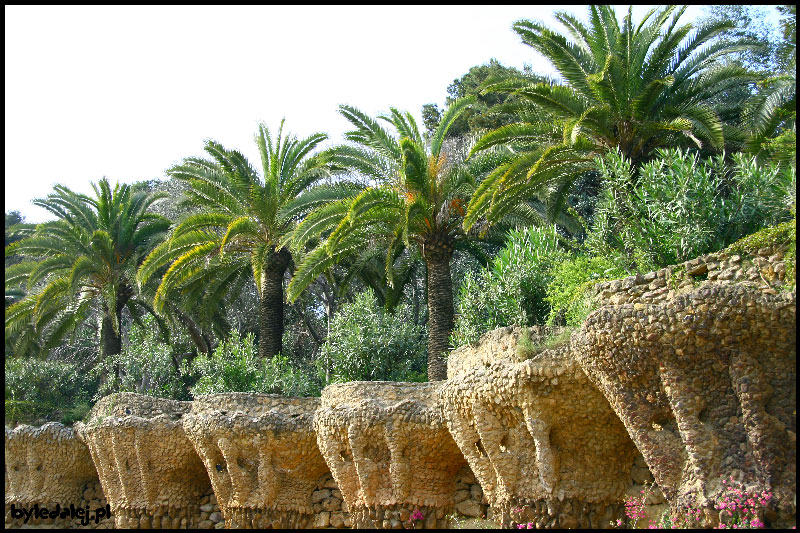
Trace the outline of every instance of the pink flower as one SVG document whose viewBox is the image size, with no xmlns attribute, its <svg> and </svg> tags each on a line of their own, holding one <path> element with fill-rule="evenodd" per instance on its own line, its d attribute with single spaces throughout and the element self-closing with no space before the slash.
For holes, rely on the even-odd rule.
<svg viewBox="0 0 800 533">
<path fill-rule="evenodd" d="M 424 517 L 421 512 L 417 509 L 415 509 L 410 518 L 410 520 L 422 520 L 425 518 Z"/>
</svg>

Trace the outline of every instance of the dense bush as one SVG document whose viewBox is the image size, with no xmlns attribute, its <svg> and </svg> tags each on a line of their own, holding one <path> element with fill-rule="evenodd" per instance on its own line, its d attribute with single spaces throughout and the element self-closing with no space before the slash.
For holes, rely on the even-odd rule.
<svg viewBox="0 0 800 533">
<path fill-rule="evenodd" d="M 586 297 L 586 291 L 594 284 L 604 280 L 615 279 L 627 275 L 626 271 L 621 268 L 610 259 L 605 257 L 595 257 L 582 255 L 563 261 L 552 270 L 552 281 L 548 284 L 546 298 L 551 307 L 548 325 L 565 325 L 569 327 L 579 327 L 591 310 L 590 303 Z"/>
<path fill-rule="evenodd" d="M 309 375 L 295 368 L 289 363 L 288 358 L 278 354 L 269 359 L 263 360 L 259 358 L 252 334 L 247 334 L 243 339 L 236 330 L 232 330 L 230 336 L 219 344 L 211 355 L 200 355 L 192 363 L 190 371 L 199 378 L 190 391 L 194 397 L 204 394 L 231 392 L 250 392 L 280 394 L 290 396 L 310 396 L 319 394 L 319 387 Z"/>
<path fill-rule="evenodd" d="M 180 361 L 176 355 L 182 344 L 181 339 L 173 339 L 171 344 L 164 342 L 160 336 L 153 316 L 147 316 L 142 318 L 142 325 L 133 324 L 129 331 L 129 341 L 125 344 L 121 353 L 107 356 L 93 371 L 99 375 L 105 374 L 106 378 L 99 390 L 95 400 L 115 392 L 130 392 L 180 400 L 189 400 L 186 384 L 186 371 L 181 372 Z"/>
<path fill-rule="evenodd" d="M 58 361 L 42 360 L 31 358 L 7 358 L 5 362 L 5 415 L 6 423 L 13 422 L 36 424 L 56 420 L 68 425 L 86 415 L 90 408 L 90 400 L 97 388 L 97 382 L 93 377 L 83 373 L 74 364 Z"/>
<path fill-rule="evenodd" d="M 427 359 L 426 337 L 424 328 L 414 325 L 409 306 L 399 306 L 393 314 L 385 312 L 378 304 L 373 292 L 369 289 L 358 294 L 352 302 L 343 305 L 333 318 L 329 334 L 318 355 L 317 364 L 321 378 L 328 382 L 365 381 L 426 381 Z"/>
<path fill-rule="evenodd" d="M 623 256 L 628 265 L 641 273 L 688 260 L 703 254 L 716 251 L 759 229 L 788 219 L 795 194 L 795 170 L 790 167 L 782 168 L 758 163 L 756 159 L 740 153 L 732 155 L 733 165 L 726 164 L 723 156 L 701 160 L 696 155 L 678 150 L 658 150 L 658 158 L 642 166 L 637 177 L 632 172 L 630 162 L 617 152 L 611 152 L 597 162 L 606 184 L 587 244 L 589 255 L 613 258 Z"/>
<path fill-rule="evenodd" d="M 551 269 L 569 256 L 559 248 L 557 235 L 552 229 L 540 228 L 528 228 L 520 231 L 514 230 L 509 232 L 507 244 L 494 259 L 489 267 L 478 273 L 468 273 L 461 284 L 457 298 L 455 327 L 450 341 L 454 347 L 477 341 L 480 335 L 495 328 L 513 324 L 530 325 L 544 323 L 550 312 L 550 306 L 546 298 L 546 288 L 552 279 Z"/>
</svg>

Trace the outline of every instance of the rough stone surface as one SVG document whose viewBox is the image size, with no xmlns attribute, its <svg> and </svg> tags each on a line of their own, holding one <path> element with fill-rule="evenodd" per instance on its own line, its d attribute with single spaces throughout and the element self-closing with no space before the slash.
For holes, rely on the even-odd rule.
<svg viewBox="0 0 800 533">
<path fill-rule="evenodd" d="M 80 520 L 73 521 L 70 517 L 48 519 L 13 519 L 11 515 L 11 505 L 18 509 L 31 509 L 34 505 L 54 511 L 57 504 L 62 509 L 73 505 L 95 509 L 106 506 L 106 502 L 99 484 L 96 471 L 87 446 L 77 438 L 73 430 L 53 421 L 40 427 L 24 425 L 5 429 L 5 527 L 18 527 L 24 525 L 39 525 L 44 523 L 66 528 L 80 525 Z M 91 521 L 84 527 L 96 527 L 107 524 L 109 520 L 100 520 L 99 524 Z"/>
<path fill-rule="evenodd" d="M 314 504 L 330 498 L 331 492 L 314 491 L 329 470 L 318 449 L 312 423 L 319 400 L 315 398 L 290 398 L 264 394 L 230 393 L 203 396 L 193 402 L 191 413 L 183 418 L 184 429 L 204 463 L 223 513 L 230 527 L 306 527 L 312 523 Z"/>
<path fill-rule="evenodd" d="M 568 345 L 541 351 L 531 357 L 518 348 L 522 329 L 509 327 L 496 330 L 483 336 L 477 346 L 465 346 L 451 353 L 448 363 L 448 379 L 440 389 L 442 407 L 450 430 L 478 480 L 495 516 L 506 526 L 534 521 L 539 527 L 608 527 L 610 521 L 622 516 L 621 502 L 631 483 L 631 472 L 636 450 L 626 431 L 604 397 L 592 384 L 569 352 Z"/>
<path fill-rule="evenodd" d="M 704 509 L 707 525 L 716 525 L 719 515 L 712 505 L 723 490 L 721 477 L 733 477 L 751 490 L 772 491 L 775 495 L 766 518 L 770 524 L 781 527 L 793 524 L 795 514 L 796 446 L 796 292 L 773 294 L 750 282 L 731 284 L 708 281 L 693 290 L 656 303 L 633 303 L 604 307 L 592 313 L 572 341 L 573 351 L 593 382 L 604 393 L 629 432 L 667 498 L 675 509 L 685 506 Z"/>
<path fill-rule="evenodd" d="M 128 393 L 118 393 L 103 398 L 90 411 L 88 424 L 76 423 L 75 428 L 79 438 L 87 444 L 118 527 L 151 527 L 155 521 L 162 527 L 195 527 L 198 523 L 195 515 L 203 497 L 210 489 L 210 482 L 203 465 L 183 430 L 181 419 L 190 409 L 190 402 L 181 402 Z"/>
<path fill-rule="evenodd" d="M 401 521 L 401 516 L 419 511 L 425 519 L 426 528 L 446 525 L 445 515 L 452 512 L 456 476 L 465 465 L 465 461 L 447 429 L 437 402 L 437 391 L 441 383 L 354 382 L 327 386 L 323 391 L 321 405 L 314 417 L 318 445 L 352 515 L 355 527 L 386 528 L 395 520 L 408 526 L 416 524 Z"/>
<path fill-rule="evenodd" d="M 600 308 L 561 346 L 533 348 L 546 332 L 532 327 L 533 342 L 520 343 L 520 329 L 502 328 L 484 336 L 478 345 L 459 349 L 448 358 L 448 381 L 423 384 L 374 382 L 341 384 L 325 388 L 321 401 L 252 394 L 229 394 L 204 397 L 191 404 L 124 393 L 103 398 L 74 431 L 55 423 L 6 429 L 5 465 L 6 527 L 175 528 L 220 529 L 226 527 L 335 527 L 424 528 L 447 527 L 450 513 L 494 519 L 507 526 L 529 522 L 538 528 L 606 527 L 621 514 L 624 496 L 639 497 L 644 486 L 657 481 L 647 500 L 646 519 L 656 519 L 663 510 L 702 509 L 705 527 L 717 525 L 721 515 L 713 506 L 722 492 L 721 477 L 732 477 L 751 491 L 771 491 L 775 495 L 761 518 L 771 527 L 791 527 L 796 517 L 796 292 L 786 292 L 786 265 L 782 248 L 766 247 L 751 255 L 714 254 L 654 272 L 596 285 L 593 296 Z M 10 516 L 10 505 L 53 507 L 56 503 L 97 509 L 109 505 L 114 516 L 98 523 L 58 518 L 35 519 L 24 525 Z"/>
</svg>

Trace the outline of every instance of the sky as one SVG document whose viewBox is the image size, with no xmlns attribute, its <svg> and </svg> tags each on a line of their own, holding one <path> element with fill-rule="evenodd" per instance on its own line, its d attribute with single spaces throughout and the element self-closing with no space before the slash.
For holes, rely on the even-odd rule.
<svg viewBox="0 0 800 533">
<path fill-rule="evenodd" d="M 165 178 L 165 170 L 185 157 L 202 155 L 206 138 L 239 150 L 258 168 L 259 157 L 253 138 L 261 121 L 274 130 L 285 117 L 285 129 L 302 138 L 319 131 L 329 133 L 329 144 L 342 141 L 349 124 L 337 111 L 339 104 L 350 104 L 375 117 L 392 106 L 412 112 L 421 126 L 421 106 L 426 103 L 444 104 L 447 86 L 474 66 L 496 58 L 504 65 L 519 68 L 529 63 L 537 73 L 554 74 L 552 67 L 510 30 L 514 20 L 534 19 L 560 29 L 551 13 L 564 9 L 586 20 L 586 6 L 455 6 L 189 7 L 5 6 L 5 211 L 19 210 L 29 223 L 52 219 L 48 212 L 31 204 L 31 199 L 45 197 L 58 182 L 80 193 L 92 193 L 90 183 L 107 176 L 112 183 Z M 689 22 L 702 14 L 700 6 L 691 6 L 681 22 Z M 634 6 L 634 20 L 639 20 L 649 6 Z M 614 6 L 621 18 L 628 6 Z"/>
</svg>

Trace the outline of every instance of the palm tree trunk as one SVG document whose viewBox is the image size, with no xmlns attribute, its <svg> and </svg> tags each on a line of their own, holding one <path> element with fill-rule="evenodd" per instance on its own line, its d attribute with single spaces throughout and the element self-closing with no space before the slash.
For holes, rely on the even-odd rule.
<svg viewBox="0 0 800 533">
<path fill-rule="evenodd" d="M 439 249 L 435 251 L 425 250 L 423 254 L 427 268 L 428 308 L 428 381 L 446 380 L 447 376 L 445 357 L 449 350 L 449 338 L 454 326 L 454 312 L 451 273 L 449 263 L 452 256 L 452 249 Z"/>
<path fill-rule="evenodd" d="M 272 252 L 262 268 L 261 292 L 260 296 L 259 351 L 259 356 L 263 358 L 271 358 L 282 350 L 282 339 L 284 328 L 284 293 L 283 282 L 284 274 L 291 258 L 290 253 L 284 248 L 277 252 Z"/>
<path fill-rule="evenodd" d="M 103 350 L 102 359 L 106 358 L 110 355 L 115 355 L 121 353 L 121 343 L 122 339 L 120 334 L 118 334 L 114 331 L 112 317 L 106 312 L 103 317 L 101 331 L 101 343 Z M 118 315 L 118 321 L 120 318 Z"/>
</svg>

